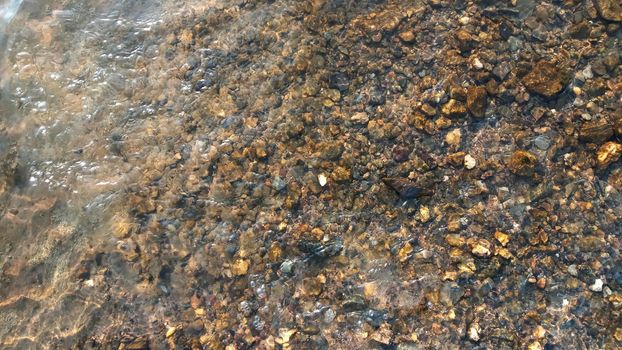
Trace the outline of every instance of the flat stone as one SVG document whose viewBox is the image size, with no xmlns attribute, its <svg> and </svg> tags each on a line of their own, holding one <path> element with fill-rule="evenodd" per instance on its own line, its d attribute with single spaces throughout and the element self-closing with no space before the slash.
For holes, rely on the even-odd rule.
<svg viewBox="0 0 622 350">
<path fill-rule="evenodd" d="M 487 105 L 487 93 L 486 89 L 482 87 L 478 87 L 474 86 L 467 89 L 467 107 L 470 113 L 475 117 L 484 117 Z"/>
<path fill-rule="evenodd" d="M 522 82 L 529 92 L 541 95 L 547 98 L 553 97 L 562 91 L 568 82 L 568 78 L 563 70 L 558 66 L 550 62 L 544 61 L 540 61 L 533 66 L 531 71 L 523 78 Z"/>
<path fill-rule="evenodd" d="M 547 136 L 543 135 L 539 135 L 539 136 L 535 138 L 534 143 L 536 147 L 542 150 L 546 150 L 550 147 L 551 143 L 550 139 Z"/>
<path fill-rule="evenodd" d="M 589 289 L 594 292 L 602 292 L 604 283 L 603 282 L 601 279 L 596 279 L 593 284 L 589 286 Z"/>
<path fill-rule="evenodd" d="M 599 144 L 609 139 L 614 133 L 613 125 L 609 121 L 604 118 L 599 118 L 599 119 L 583 123 L 579 131 L 579 138 L 581 141 Z"/>
</svg>

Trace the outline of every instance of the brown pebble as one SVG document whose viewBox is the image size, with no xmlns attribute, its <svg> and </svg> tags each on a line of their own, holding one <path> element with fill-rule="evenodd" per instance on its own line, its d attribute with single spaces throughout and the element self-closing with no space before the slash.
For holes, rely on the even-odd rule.
<svg viewBox="0 0 622 350">
<path fill-rule="evenodd" d="M 410 31 L 405 31 L 400 33 L 399 36 L 399 38 L 403 41 L 407 43 L 410 43 L 414 41 L 415 39 L 415 35 L 413 32 L 413 31 L 408 30 Z"/>
<path fill-rule="evenodd" d="M 531 71 L 523 78 L 522 82 L 529 92 L 538 94 L 545 97 L 549 98 L 554 96 L 561 92 L 568 82 L 568 76 L 559 66 L 551 62 L 544 61 L 540 61 L 533 66 Z"/>
<path fill-rule="evenodd" d="M 529 152 L 521 150 L 517 150 L 519 151 L 514 152 L 512 156 L 509 161 L 508 166 L 513 173 L 520 176 L 531 176 L 535 172 L 535 168 L 537 164 L 537 160 L 536 156 Z"/>
<path fill-rule="evenodd" d="M 467 107 L 468 109 L 474 117 L 484 117 L 487 105 L 487 92 L 485 88 L 481 87 L 469 87 L 467 91 Z"/>
<path fill-rule="evenodd" d="M 612 136 L 614 132 L 612 124 L 608 120 L 604 118 L 599 118 L 598 120 L 590 121 L 583 123 L 579 132 L 579 139 L 584 142 L 595 143 L 599 144 L 607 140 Z"/>
<path fill-rule="evenodd" d="M 607 142 L 601 146 L 598 150 L 596 154 L 596 158 L 597 164 L 600 168 L 605 168 L 612 163 L 617 161 L 620 157 L 622 153 L 622 145 L 614 142 Z"/>
</svg>

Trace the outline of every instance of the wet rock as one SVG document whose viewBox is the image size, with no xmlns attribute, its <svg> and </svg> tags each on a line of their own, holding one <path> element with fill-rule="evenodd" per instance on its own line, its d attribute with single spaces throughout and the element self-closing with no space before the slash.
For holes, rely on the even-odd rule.
<svg viewBox="0 0 622 350">
<path fill-rule="evenodd" d="M 473 87 L 469 87 L 467 90 L 467 107 L 473 116 L 478 117 L 484 117 L 487 105 L 487 92 L 485 88 L 477 86 Z"/>
<path fill-rule="evenodd" d="M 400 33 L 399 36 L 399 38 L 403 41 L 407 43 L 410 43 L 414 41 L 416 37 L 415 36 L 415 35 L 412 30 L 411 32 L 409 29 L 409 31 L 405 31 Z"/>
<path fill-rule="evenodd" d="M 470 33 L 463 29 L 461 29 L 456 32 L 455 37 L 457 44 L 458 49 L 459 49 L 463 52 L 467 52 L 473 49 L 477 43 L 475 39 Z"/>
<path fill-rule="evenodd" d="M 536 156 L 531 153 L 527 151 L 520 150 L 514 152 L 509 161 L 508 166 L 512 173 L 521 176 L 530 176 L 534 174 L 536 166 L 538 162 Z"/>
<path fill-rule="evenodd" d="M 233 275 L 238 276 L 242 276 L 246 274 L 247 274 L 250 264 L 248 260 L 244 259 L 237 259 L 231 266 L 231 271 Z"/>
<path fill-rule="evenodd" d="M 325 142 L 318 145 L 320 157 L 327 160 L 338 160 L 341 156 L 344 150 L 343 146 L 339 142 L 333 141 Z"/>
<path fill-rule="evenodd" d="M 366 112 L 358 112 L 354 114 L 353 114 L 350 119 L 353 123 L 362 124 L 368 124 L 369 118 Z"/>
<path fill-rule="evenodd" d="M 352 177 L 351 171 L 348 168 L 340 166 L 334 169 L 331 175 L 332 179 L 333 179 L 337 182 L 344 182 L 349 181 Z"/>
<path fill-rule="evenodd" d="M 580 251 L 585 252 L 595 252 L 601 250 L 605 244 L 605 242 L 602 238 L 594 236 L 583 236 L 578 240 L 577 244 Z"/>
<path fill-rule="evenodd" d="M 479 324 L 475 323 L 473 323 L 469 328 L 468 332 L 468 336 L 470 340 L 474 342 L 478 342 L 480 340 L 480 336 L 479 332 L 481 331 Z"/>
<path fill-rule="evenodd" d="M 509 235 L 505 233 L 500 231 L 496 231 L 494 235 L 498 242 L 504 247 L 509 243 L 510 237 Z"/>
<path fill-rule="evenodd" d="M 465 246 L 466 242 L 465 238 L 457 234 L 449 234 L 445 236 L 445 241 L 451 246 L 456 247 L 460 247 Z"/>
<path fill-rule="evenodd" d="M 431 117 L 435 116 L 437 112 L 435 107 L 434 107 L 427 103 L 423 103 L 421 107 L 421 110 L 426 116 Z"/>
<path fill-rule="evenodd" d="M 494 250 L 492 243 L 487 240 L 480 238 L 472 237 L 467 240 L 467 244 L 472 254 L 479 257 L 488 258 L 491 256 Z"/>
<path fill-rule="evenodd" d="M 551 143 L 550 139 L 546 136 L 544 135 L 540 135 L 534 139 L 534 145 L 538 148 L 542 150 L 546 150 L 550 147 Z"/>
<path fill-rule="evenodd" d="M 272 187 L 277 191 L 281 191 L 286 188 L 287 185 L 285 181 L 278 176 L 277 176 L 273 179 L 272 183 Z"/>
<path fill-rule="evenodd" d="M 534 65 L 531 70 L 522 80 L 522 82 L 529 92 L 541 95 L 547 98 L 551 98 L 561 92 L 567 84 L 569 78 L 560 66 L 546 61 L 540 61 Z"/>
<path fill-rule="evenodd" d="M 581 127 L 579 134 L 579 139 L 584 142 L 595 143 L 599 144 L 607 140 L 612 136 L 614 132 L 612 124 L 608 120 L 604 118 L 600 118 L 597 120 L 584 122 Z"/>
<path fill-rule="evenodd" d="M 466 169 L 470 170 L 474 168 L 476 168 L 475 167 L 477 163 L 475 159 L 470 154 L 466 154 L 464 158 L 464 165 Z"/>
<path fill-rule="evenodd" d="M 454 99 L 450 99 L 447 103 L 442 106 L 441 111 L 442 115 L 451 118 L 464 116 L 467 112 L 467 108 L 463 103 L 459 101 Z"/>
<path fill-rule="evenodd" d="M 605 19 L 611 21 L 615 21 L 619 22 L 622 21 L 622 3 L 618 0 L 593 0 L 594 5 L 596 8 L 600 16 Z"/>
<path fill-rule="evenodd" d="M 274 242 L 273 243 L 270 247 L 268 253 L 268 258 L 270 262 L 275 263 L 281 260 L 281 259 L 283 255 L 283 251 L 281 247 L 278 243 Z"/>
<path fill-rule="evenodd" d="M 594 292 L 602 292 L 603 290 L 604 283 L 603 282 L 601 279 L 596 279 L 593 284 L 589 286 L 589 289 Z"/>
<path fill-rule="evenodd" d="M 382 180 L 385 184 L 391 188 L 399 194 L 401 198 L 406 199 L 411 199 L 419 197 L 425 195 L 430 194 L 430 191 L 422 188 L 414 182 L 410 180 L 405 178 L 400 178 L 393 177 L 389 178 L 383 178 Z"/>
<path fill-rule="evenodd" d="M 398 261 L 403 262 L 409 259 L 413 251 L 413 249 L 412 245 L 408 242 L 406 242 L 398 252 L 397 257 L 398 255 Z"/>
<path fill-rule="evenodd" d="M 460 131 L 459 127 L 448 132 L 445 138 L 445 142 L 450 145 L 455 146 L 459 146 L 461 142 L 461 129 Z"/>
<path fill-rule="evenodd" d="M 383 323 L 380 327 L 369 336 L 370 338 L 377 342 L 385 345 L 389 345 L 393 336 L 393 333 L 388 323 Z"/>
<path fill-rule="evenodd" d="M 617 161 L 620 157 L 622 153 L 622 144 L 617 143 L 613 142 L 607 142 L 601 146 L 597 151 L 596 156 L 597 165 L 601 168 L 605 168 L 612 163 Z"/>
<path fill-rule="evenodd" d="M 318 175 L 317 179 L 317 183 L 322 187 L 323 187 L 327 184 L 328 180 L 325 174 L 322 173 Z"/>
</svg>

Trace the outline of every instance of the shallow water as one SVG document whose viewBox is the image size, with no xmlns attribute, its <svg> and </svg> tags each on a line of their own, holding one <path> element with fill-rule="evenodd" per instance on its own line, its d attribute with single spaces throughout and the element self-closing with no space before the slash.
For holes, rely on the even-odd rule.
<svg viewBox="0 0 622 350">
<path fill-rule="evenodd" d="M 621 261 L 622 168 L 616 148 L 622 134 L 620 57 L 622 31 L 616 21 L 588 2 L 480 1 L 218 1 L 214 0 L 74 1 L 9 0 L 1 4 L 0 17 L 0 235 L 0 344 L 7 349 L 441 349 L 447 348 L 612 349 L 621 345 L 622 266 Z M 599 161 L 605 142 L 616 152 Z"/>
</svg>

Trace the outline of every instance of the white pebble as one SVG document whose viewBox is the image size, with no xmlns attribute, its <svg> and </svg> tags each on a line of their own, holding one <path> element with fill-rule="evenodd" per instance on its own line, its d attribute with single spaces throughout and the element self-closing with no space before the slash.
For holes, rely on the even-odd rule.
<svg viewBox="0 0 622 350">
<path fill-rule="evenodd" d="M 473 324 L 469 329 L 468 335 L 470 340 L 476 342 L 480 340 L 479 331 L 479 325 L 477 324 Z"/>
<path fill-rule="evenodd" d="M 320 186 L 324 187 L 327 183 L 327 178 L 324 174 L 320 174 L 319 176 L 318 174 L 318 179 Z"/>
<path fill-rule="evenodd" d="M 589 286 L 589 289 L 594 292 L 602 292 L 603 288 L 603 281 L 600 279 L 596 279 L 593 284 Z"/>
<path fill-rule="evenodd" d="M 466 169 L 473 169 L 476 165 L 476 160 L 469 154 L 467 154 L 464 159 L 464 165 Z"/>
<path fill-rule="evenodd" d="M 473 67 L 477 69 L 482 69 L 484 67 L 482 62 L 477 58 L 476 57 L 473 61 Z"/>
</svg>

